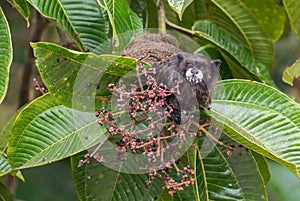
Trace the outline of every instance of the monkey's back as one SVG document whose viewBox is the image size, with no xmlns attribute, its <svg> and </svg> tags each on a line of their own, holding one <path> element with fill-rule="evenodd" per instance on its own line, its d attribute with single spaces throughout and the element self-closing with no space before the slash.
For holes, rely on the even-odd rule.
<svg viewBox="0 0 300 201">
<path fill-rule="evenodd" d="M 120 55 L 125 56 L 136 58 L 136 59 L 143 58 L 142 60 L 152 65 L 156 64 L 160 66 L 165 66 L 173 55 L 181 51 L 179 48 L 178 42 L 176 38 L 168 34 L 152 34 L 146 33 L 134 38 L 133 38 L 129 44 L 120 52 Z"/>
</svg>

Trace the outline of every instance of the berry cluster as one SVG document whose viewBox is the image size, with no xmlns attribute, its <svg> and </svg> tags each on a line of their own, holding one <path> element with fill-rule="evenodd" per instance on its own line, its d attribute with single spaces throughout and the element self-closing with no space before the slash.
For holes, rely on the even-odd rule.
<svg viewBox="0 0 300 201">
<path fill-rule="evenodd" d="M 149 173 L 149 181 L 148 179 L 147 183 L 149 186 L 155 178 L 159 178 L 163 180 L 164 182 L 162 185 L 162 189 L 169 189 L 169 193 L 172 197 L 178 190 L 180 191 L 184 190 L 184 187 L 187 187 L 194 184 L 195 182 L 194 174 L 195 174 L 194 170 L 190 168 L 189 164 L 182 169 L 184 170 L 180 170 L 176 164 L 180 162 L 178 161 L 175 162 L 177 163 L 169 164 L 167 166 L 160 170 Z M 177 178 L 170 176 L 170 172 L 171 174 L 173 169 L 172 164 L 176 170 Z"/>
<path fill-rule="evenodd" d="M 88 162 L 91 157 L 100 163 L 105 163 L 105 158 L 99 154 L 100 147 L 108 140 L 113 141 L 115 145 L 116 150 L 118 150 L 117 159 L 123 162 L 127 160 L 126 154 L 132 154 L 146 156 L 147 163 L 139 169 L 149 172 L 149 180 L 146 182 L 150 185 L 155 178 L 161 178 L 164 182 L 162 188 L 167 189 L 172 196 L 178 190 L 182 190 L 187 186 L 194 184 L 194 170 L 188 166 L 184 166 L 180 169 L 177 163 L 184 152 L 192 145 L 195 136 L 200 135 L 204 132 L 207 136 L 214 137 L 204 128 L 210 125 L 209 120 L 199 124 L 199 120 L 195 120 L 193 114 L 186 114 L 188 120 L 181 124 L 172 119 L 172 115 L 174 107 L 168 100 L 169 96 L 180 95 L 180 80 L 173 88 L 168 89 L 164 83 L 158 83 L 156 76 L 156 69 L 145 67 L 139 60 L 136 62 L 135 79 L 132 79 L 132 75 L 129 76 L 129 83 L 125 83 L 124 78 L 117 84 L 110 84 L 106 87 L 111 92 L 113 97 L 116 97 L 116 103 L 115 108 L 102 108 L 95 112 L 98 124 L 106 129 L 107 133 L 106 139 L 102 141 L 92 153 L 85 156 L 85 159 L 79 162 L 79 167 Z M 217 143 L 226 146 L 220 142 Z"/>
</svg>

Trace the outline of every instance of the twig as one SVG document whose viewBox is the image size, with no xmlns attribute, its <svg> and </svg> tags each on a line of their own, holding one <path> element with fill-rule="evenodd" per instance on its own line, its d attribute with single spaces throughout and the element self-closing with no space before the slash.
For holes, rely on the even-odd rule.
<svg viewBox="0 0 300 201">
<path fill-rule="evenodd" d="M 182 32 L 184 32 L 191 35 L 195 35 L 195 31 L 188 29 L 184 28 L 173 23 L 169 21 L 165 18 L 165 23 L 169 26 L 173 28 Z"/>
<path fill-rule="evenodd" d="M 93 157 L 99 150 L 102 146 L 108 139 L 110 137 L 109 133 L 99 144 L 96 148 L 92 153 L 91 155 L 90 153 L 90 157 Z"/>
<path fill-rule="evenodd" d="M 205 135 L 212 139 L 214 141 L 218 144 L 225 147 L 229 149 L 230 149 L 232 148 L 221 141 L 219 140 L 213 135 L 204 128 L 209 125 L 211 124 L 207 123 L 206 123 L 202 125 L 200 125 L 196 122 L 194 122 L 192 123 L 200 129 L 198 130 L 200 130 L 205 133 Z"/>
<path fill-rule="evenodd" d="M 35 77 L 33 80 L 33 81 L 36 88 L 36 90 L 40 91 L 42 93 L 40 94 L 45 94 L 46 92 L 45 88 L 43 86 L 42 88 Z"/>
<path fill-rule="evenodd" d="M 145 92 L 144 91 L 142 83 L 139 71 L 139 62 L 137 59 L 136 64 L 136 76 L 138 80 L 140 87 L 141 92 Z"/>
</svg>

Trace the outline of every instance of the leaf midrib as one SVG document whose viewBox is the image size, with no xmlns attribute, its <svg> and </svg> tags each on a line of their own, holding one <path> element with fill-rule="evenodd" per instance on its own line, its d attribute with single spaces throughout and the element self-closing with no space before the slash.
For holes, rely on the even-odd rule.
<svg viewBox="0 0 300 201">
<path fill-rule="evenodd" d="M 26 164 L 30 163 L 33 160 L 38 156 L 42 154 L 43 153 L 47 153 L 47 150 L 51 149 L 51 148 L 60 143 L 71 136 L 76 134 L 76 132 L 80 131 L 89 126 L 97 122 L 98 121 L 94 120 L 89 123 L 82 126 L 78 129 L 74 130 L 67 135 L 58 140 L 54 143 L 53 143 L 45 149 L 44 149 L 40 152 L 39 152 L 29 160 L 25 161 L 27 162 L 23 164 L 23 165 L 18 168 L 20 168 L 24 166 L 26 167 Z M 34 118 L 31 122 L 32 122 L 36 119 L 39 118 L 40 115 L 47 112 L 47 111 L 55 109 L 59 107 L 62 107 L 67 108 L 61 105 L 59 105 L 54 107 L 53 107 L 49 109 L 45 110 L 46 111 L 42 113 Z M 24 128 L 24 129 L 21 136 L 23 136 L 24 132 L 29 125 L 31 125 L 31 123 Z M 78 153 L 83 150 L 87 149 L 89 147 L 83 147 L 82 149 L 77 152 Z M 44 163 L 38 164 L 40 165 L 49 163 L 52 161 L 45 161 Z M 18 144 L 20 140 L 22 138 L 20 137 L 18 142 Z M 96 138 L 93 140 L 95 141 L 98 139 Z M 89 144 L 93 144 L 91 141 Z M 75 152 L 74 154 L 76 154 Z"/>
<path fill-rule="evenodd" d="M 217 102 L 222 104 L 223 103 L 236 103 L 236 104 L 232 104 L 230 105 L 236 106 L 237 103 L 239 105 L 246 105 L 251 106 L 258 109 L 261 108 L 265 110 L 266 111 L 270 111 L 277 115 L 278 114 L 279 114 L 286 118 L 294 127 L 298 128 L 300 134 L 300 129 L 298 125 L 293 121 L 295 120 L 293 120 L 283 113 L 282 113 L 275 109 L 271 108 L 268 107 L 263 105 L 259 105 L 256 103 L 249 102 L 245 102 L 233 100 L 215 100 L 214 98 L 213 102 Z"/>
<path fill-rule="evenodd" d="M 253 48 L 248 38 L 248 37 L 244 31 L 234 18 L 227 12 L 226 11 L 219 3 L 214 0 L 211 0 L 219 9 L 223 11 L 223 13 L 231 19 L 231 20 L 236 26 L 240 31 L 244 37 L 244 38 L 246 41 L 250 51 L 251 51 L 252 54 L 253 52 Z"/>
</svg>

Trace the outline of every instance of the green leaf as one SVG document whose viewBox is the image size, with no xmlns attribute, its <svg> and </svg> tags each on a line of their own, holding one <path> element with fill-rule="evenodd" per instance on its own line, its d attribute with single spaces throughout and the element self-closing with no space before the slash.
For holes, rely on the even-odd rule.
<svg viewBox="0 0 300 201">
<path fill-rule="evenodd" d="M 81 50 L 88 50 L 98 54 L 102 53 L 101 44 L 108 41 L 107 35 L 109 30 L 109 22 L 107 21 L 107 17 L 103 10 L 98 5 L 96 0 L 71 0 L 73 1 L 65 0 L 28 0 L 40 13 L 46 17 L 51 21 L 56 24 L 69 34 L 78 45 Z"/>
<path fill-rule="evenodd" d="M 243 148 L 239 148 L 238 144 L 223 134 L 218 138 L 227 145 L 235 146 L 235 149 L 229 157 L 227 147 L 216 145 L 216 142 L 205 136 L 200 137 L 198 147 L 189 149 L 187 155 L 191 168 L 195 170 L 195 183 L 192 191 L 185 191 L 176 192 L 173 198 L 165 192 L 163 193 L 158 201 L 165 201 L 172 200 L 176 201 L 195 200 L 199 201 L 202 200 L 214 200 L 218 201 L 229 200 L 267 200 L 266 187 L 258 167 L 258 165 L 252 153 Z"/>
<path fill-rule="evenodd" d="M 72 157 L 71 163 L 72 169 L 72 173 L 75 184 L 80 201 L 90 201 L 94 200 L 109 201 L 113 200 L 132 201 L 139 201 L 154 200 L 160 194 L 161 190 L 161 185 L 155 182 L 150 186 L 147 185 L 146 182 L 150 177 L 144 174 L 129 174 L 118 172 L 102 165 L 98 163 L 93 159 L 91 159 L 90 163 L 85 165 L 81 167 L 78 167 L 79 160 L 83 159 L 87 152 L 83 152 Z"/>
<path fill-rule="evenodd" d="M 180 20 L 182 20 L 182 17 L 185 10 L 193 1 L 191 0 L 168 0 L 168 2 L 170 6 L 178 15 Z"/>
<path fill-rule="evenodd" d="M 214 24 L 209 21 L 205 20 L 206 21 L 198 21 L 194 24 L 193 29 L 198 37 L 202 38 L 217 46 L 217 47 L 221 52 L 224 58 L 225 58 L 236 78 L 247 78 L 258 81 L 264 82 L 270 85 L 274 85 L 274 83 L 267 68 L 262 64 L 252 57 L 249 51 L 244 47 L 234 41 L 227 32 L 225 32 L 220 29 Z"/>
<path fill-rule="evenodd" d="M 183 191 L 179 191 L 179 189 L 172 197 L 169 193 L 169 189 L 165 189 L 163 192 L 156 201 L 168 201 L 172 200 L 177 201 L 184 201 L 188 200 L 189 201 L 198 200 L 197 197 L 197 188 L 196 183 L 195 185 L 191 185 L 187 187 L 185 185 Z M 195 161 L 199 160 L 198 159 L 194 148 L 197 146 L 193 146 L 193 148 L 189 148 L 185 154 L 180 158 L 180 162 L 181 163 L 177 164 L 178 168 L 182 170 L 185 167 L 190 166 L 191 168 L 192 169 L 197 171 L 194 165 Z M 183 178 L 175 171 L 168 174 L 173 177 L 176 181 L 179 181 Z"/>
<path fill-rule="evenodd" d="M 178 13 L 173 10 L 168 3 L 165 3 L 165 14 L 168 21 L 172 22 L 172 23 L 185 28 L 190 29 L 193 25 L 195 21 L 202 20 L 207 18 L 207 14 L 206 5 L 205 1 L 192 1 L 189 6 L 185 9 L 184 14 L 181 20 L 178 16 Z"/>
<path fill-rule="evenodd" d="M 0 152 L 2 151 L 4 152 L 7 147 L 8 142 L 11 132 L 11 130 L 13 126 L 17 116 L 17 112 L 9 121 L 5 126 L 3 129 L 0 134 Z"/>
<path fill-rule="evenodd" d="M 273 68 L 274 52 L 274 48 L 271 39 L 267 35 L 260 24 L 256 20 L 251 12 L 247 8 L 245 4 L 240 0 L 210 0 L 211 4 L 210 9 L 210 14 L 211 20 L 228 32 L 239 44 L 241 44 L 247 48 L 255 58 L 263 64 L 269 69 Z"/>
<path fill-rule="evenodd" d="M 248 152 L 244 149 L 240 149 L 238 144 L 224 135 L 223 135 L 218 139 L 228 145 L 232 145 L 236 148 L 230 157 L 227 153 L 228 149 L 223 146 L 216 146 L 215 142 L 211 140 L 207 142 L 203 136 L 200 141 L 201 146 L 197 152 L 198 157 L 196 158 L 195 163 L 197 168 L 196 173 L 197 185 L 196 189 L 198 189 L 199 200 L 222 200 L 226 199 L 235 200 L 267 200 L 266 189 L 255 160 L 250 152 Z"/>
<path fill-rule="evenodd" d="M 11 36 L 8 23 L 1 8 L 0 9 L 0 59 L 0 102 L 1 104 L 6 94 L 8 88 L 9 76 L 10 67 L 12 60 L 12 47 Z"/>
<path fill-rule="evenodd" d="M 300 39 L 300 31 L 299 33 L 300 27 L 300 23 L 299 12 L 298 12 L 300 8 L 300 2 L 297 0 L 283 0 L 283 2 L 284 6 L 289 18 L 290 22 L 290 23 L 292 30 L 298 39 L 299 41 Z"/>
<path fill-rule="evenodd" d="M 11 165 L 9 163 L 7 158 L 5 157 L 4 156 L 2 152 L 0 152 L 0 177 L 5 175 L 7 174 L 11 174 L 13 176 L 17 176 L 20 180 L 24 182 L 25 180 L 21 172 L 19 171 L 13 171 Z"/>
<path fill-rule="evenodd" d="M 270 171 L 268 166 L 268 162 L 265 157 L 253 151 L 251 152 L 253 157 L 256 161 L 256 163 L 259 169 L 261 175 L 264 181 L 264 184 L 267 184 L 270 180 L 271 174 L 270 176 Z"/>
<path fill-rule="evenodd" d="M 10 173 L 12 169 L 7 159 L 2 155 L 4 153 L 0 152 L 0 177 L 9 173 L 9 171 Z"/>
<path fill-rule="evenodd" d="M 100 126 L 99 126 L 93 113 L 80 112 L 66 107 L 59 104 L 49 93 L 36 99 L 21 111 L 17 118 L 13 128 L 7 151 L 9 161 L 13 169 L 22 169 L 47 164 L 71 156 L 84 150 L 94 145 L 100 141 L 105 137 L 104 133 Z"/>
<path fill-rule="evenodd" d="M 285 18 L 285 14 L 284 9 L 277 4 L 274 0 L 242 0 L 242 1 L 254 16 L 256 20 L 262 27 L 265 31 L 272 39 L 273 43 L 274 43 L 279 39 L 282 34 L 284 30 Z"/>
<path fill-rule="evenodd" d="M 21 15 L 26 21 L 27 23 L 27 27 L 29 27 L 29 18 L 31 13 L 30 9 L 26 0 L 7 0 Z"/>
<path fill-rule="evenodd" d="M 148 0 L 132 0 L 128 3 L 130 3 L 130 7 L 134 13 L 136 13 L 138 17 L 142 20 L 143 24 L 143 25 L 148 24 L 148 22 L 146 18 L 146 15 L 148 15 L 147 7 L 149 6 L 149 2 L 146 1 Z"/>
<path fill-rule="evenodd" d="M 136 63 L 135 59 L 127 58 L 111 55 L 96 55 L 89 53 L 83 53 L 69 50 L 50 43 L 32 43 L 35 57 L 37 57 L 36 64 L 45 84 L 54 97 L 55 97 L 59 100 L 61 104 L 77 109 L 81 109 L 87 111 L 94 112 L 96 108 L 100 107 L 96 105 L 94 108 L 95 101 L 95 97 L 99 99 L 97 102 L 101 101 L 103 102 L 110 100 L 104 98 L 111 95 L 106 89 L 109 83 L 115 83 L 117 80 L 128 72 L 136 67 Z"/>
<path fill-rule="evenodd" d="M 300 76 L 300 59 L 299 59 L 291 66 L 286 68 L 284 72 L 283 71 L 283 75 L 282 80 L 286 83 L 292 86 L 293 86 L 293 84 L 294 80 Z"/>
<path fill-rule="evenodd" d="M 252 150 L 262 155 L 278 162 L 285 166 L 298 176 L 300 169 L 300 161 L 298 155 L 300 148 L 299 142 L 300 136 L 300 106 L 286 95 L 278 90 L 265 84 L 244 80 L 228 80 L 219 83 L 218 88 L 213 99 L 210 112 L 211 112 L 212 118 L 224 125 L 223 130 L 228 136 Z"/>
<path fill-rule="evenodd" d="M 114 43 L 115 48 L 120 47 L 118 46 L 124 47 L 130 40 L 134 33 L 135 32 L 141 31 L 143 29 L 143 25 L 141 19 L 131 10 L 129 5 L 127 1 L 121 0 L 105 0 L 103 1 L 97 0 L 99 6 L 106 10 L 112 27 L 112 31 L 113 35 Z M 122 34 L 126 32 L 128 33 L 124 34 Z"/>
<path fill-rule="evenodd" d="M 7 187 L 2 183 L 0 183 L 0 201 L 12 201 L 14 200 L 12 195 Z"/>
</svg>

